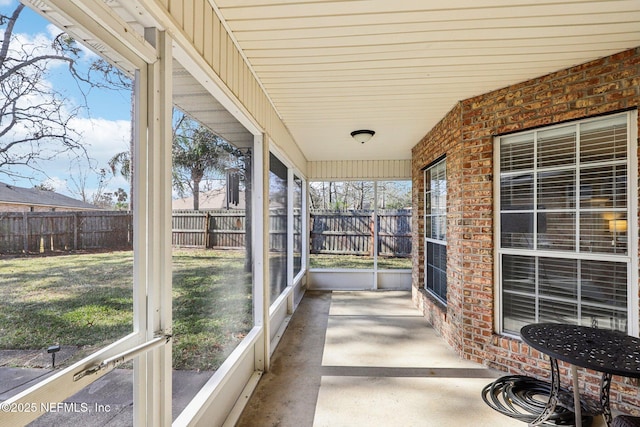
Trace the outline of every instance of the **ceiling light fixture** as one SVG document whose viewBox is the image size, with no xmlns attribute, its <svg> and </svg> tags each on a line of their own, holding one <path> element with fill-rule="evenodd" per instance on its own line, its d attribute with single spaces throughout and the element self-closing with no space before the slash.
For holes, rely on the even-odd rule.
<svg viewBox="0 0 640 427">
<path fill-rule="evenodd" d="M 351 136 L 358 142 L 359 142 L 363 144 L 371 139 L 375 133 L 374 131 L 370 130 L 358 130 L 351 132 Z"/>
</svg>

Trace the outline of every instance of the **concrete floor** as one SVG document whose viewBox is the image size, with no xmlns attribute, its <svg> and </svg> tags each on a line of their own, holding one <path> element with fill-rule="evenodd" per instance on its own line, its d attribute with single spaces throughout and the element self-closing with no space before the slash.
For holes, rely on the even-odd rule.
<svg viewBox="0 0 640 427">
<path fill-rule="evenodd" d="M 64 401 L 74 405 L 81 410 L 68 410 L 50 411 L 28 425 L 30 427 L 62 427 L 73 426 L 110 427 L 128 427 L 133 425 L 133 375 L 131 369 L 115 369 L 69 398 Z M 172 411 L 174 419 L 178 416 L 211 376 L 213 372 L 180 371 L 174 370 L 172 380 L 173 387 L 172 394 Z M 0 403 L 56 372 L 48 369 L 20 368 L 0 368 Z M 2 414 L 0 411 L 0 425 L 5 425 L 2 421 Z"/>
<path fill-rule="evenodd" d="M 526 424 L 500 414 L 488 407 L 480 397 L 483 386 L 505 374 L 459 358 L 435 332 L 412 304 L 409 292 L 384 291 L 366 292 L 307 292 L 291 321 L 272 359 L 272 369 L 264 375 L 237 424 L 241 427 L 298 427 L 383 426 L 388 427 L 431 426 L 518 427 Z"/>
<path fill-rule="evenodd" d="M 366 292 L 307 292 L 295 313 L 273 356 L 271 370 L 264 374 L 237 425 L 241 427 L 378 427 L 450 427 L 522 427 L 526 424 L 500 414 L 488 407 L 481 398 L 481 391 L 484 386 L 504 374 L 458 358 L 412 305 L 409 292 L 382 291 Z M 81 419 L 76 415 L 48 414 L 34 422 L 34 426 L 56 425 L 127 426 L 131 424 L 132 404 L 131 371 L 115 370 L 68 400 L 72 402 L 105 402 L 115 410 L 107 414 L 88 414 Z M 48 374 L 48 369 L 0 369 L 0 402 Z M 173 412 L 175 417 L 211 374 L 175 371 L 173 382 Z M 604 427 L 600 416 L 591 427 Z"/>
</svg>

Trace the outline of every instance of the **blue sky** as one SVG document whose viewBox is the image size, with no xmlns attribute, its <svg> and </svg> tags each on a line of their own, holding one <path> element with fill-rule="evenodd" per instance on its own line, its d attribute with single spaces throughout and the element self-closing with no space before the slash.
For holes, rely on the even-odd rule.
<svg viewBox="0 0 640 427">
<path fill-rule="evenodd" d="M 91 159 L 91 166 L 86 164 L 80 165 L 74 159 L 64 155 L 57 156 L 55 161 L 45 162 L 40 165 L 43 173 L 27 169 L 13 169 L 31 179 L 10 178 L 0 172 L 0 181 L 19 186 L 30 187 L 45 181 L 61 193 L 78 198 L 79 187 L 84 187 L 87 194 L 95 191 L 97 184 L 97 176 L 91 169 L 107 168 L 107 160 L 117 153 L 128 149 L 130 134 L 130 93 L 126 91 L 102 90 L 92 89 L 88 98 L 89 110 L 83 111 L 73 122 L 74 128 L 82 134 L 82 140 Z M 48 42 L 57 34 L 61 32 L 38 14 L 25 7 L 13 31 L 23 43 Z M 52 63 L 46 79 L 56 90 L 63 93 L 68 102 L 68 107 L 72 108 L 84 103 L 82 95 L 66 69 L 66 66 Z M 120 177 L 109 174 L 108 190 L 113 191 L 120 187 L 128 191 L 128 183 Z M 17 0 L 0 0 L 0 12 L 5 15 L 10 15 L 18 4 Z M 86 65 L 96 58 L 95 54 L 88 50 L 83 50 L 81 64 Z"/>
</svg>

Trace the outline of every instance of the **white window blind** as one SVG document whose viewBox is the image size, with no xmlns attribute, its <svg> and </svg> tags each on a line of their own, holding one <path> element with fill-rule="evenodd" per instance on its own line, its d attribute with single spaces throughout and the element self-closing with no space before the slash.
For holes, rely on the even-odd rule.
<svg viewBox="0 0 640 427">
<path fill-rule="evenodd" d="M 628 112 L 610 116 L 537 130 L 498 138 L 499 156 L 499 230 L 498 263 L 501 293 L 501 323 L 503 332 L 518 334 L 521 327 L 534 322 L 565 322 L 628 331 L 627 298 L 632 259 L 629 255 L 628 221 L 633 218 L 628 205 L 630 180 L 629 171 L 629 148 Z"/>
</svg>

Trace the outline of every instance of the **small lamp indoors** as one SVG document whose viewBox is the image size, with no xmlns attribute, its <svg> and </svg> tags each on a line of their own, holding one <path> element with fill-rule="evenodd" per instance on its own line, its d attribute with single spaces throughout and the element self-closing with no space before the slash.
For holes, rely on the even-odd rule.
<svg viewBox="0 0 640 427">
<path fill-rule="evenodd" d="M 363 144 L 371 139 L 375 133 L 374 131 L 370 130 L 357 130 L 352 132 L 351 131 L 351 136 L 357 141 Z"/>
<path fill-rule="evenodd" d="M 611 244 L 614 248 L 618 246 L 618 243 L 624 242 L 624 235 L 627 231 L 627 223 L 626 219 L 612 219 L 608 221 L 608 225 L 610 233 L 612 233 L 612 239 Z"/>
<path fill-rule="evenodd" d="M 623 219 L 611 219 L 613 220 L 609 220 L 609 231 L 612 233 L 625 233 L 627 230 L 627 221 Z"/>
</svg>

